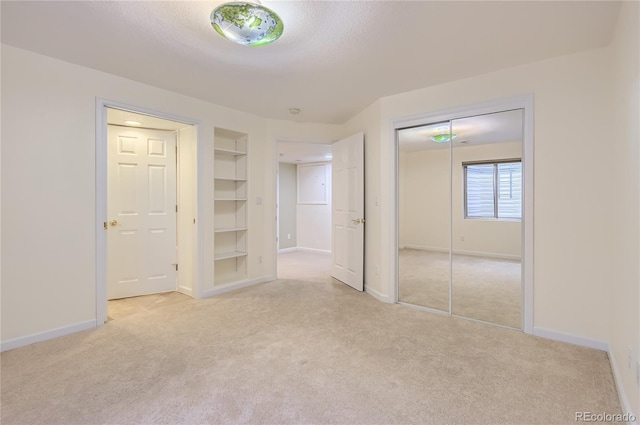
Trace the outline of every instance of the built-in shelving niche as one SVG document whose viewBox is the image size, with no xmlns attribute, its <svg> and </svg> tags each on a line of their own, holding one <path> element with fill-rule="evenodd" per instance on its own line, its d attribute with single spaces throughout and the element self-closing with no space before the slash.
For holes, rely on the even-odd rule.
<svg viewBox="0 0 640 425">
<path fill-rule="evenodd" d="M 214 174 L 215 178 L 214 193 L 215 206 L 214 212 L 215 240 L 215 280 L 214 284 L 217 286 L 247 279 L 248 234 L 247 207 L 248 185 L 247 173 L 248 161 L 248 138 L 247 134 L 216 128 L 214 138 L 215 153 L 214 160 Z"/>
</svg>

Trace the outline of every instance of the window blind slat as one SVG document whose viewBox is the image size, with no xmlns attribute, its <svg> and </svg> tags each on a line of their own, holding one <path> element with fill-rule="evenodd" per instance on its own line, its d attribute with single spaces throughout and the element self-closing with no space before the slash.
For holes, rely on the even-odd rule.
<svg viewBox="0 0 640 425">
<path fill-rule="evenodd" d="M 511 163 L 497 164 L 498 184 L 498 218 L 521 218 L 522 192 L 522 171 L 521 162 L 516 163 Z"/>
<path fill-rule="evenodd" d="M 489 163 L 464 165 L 465 171 L 466 217 L 477 218 L 521 218 L 522 198 L 522 169 L 521 162 L 497 162 Z"/>
<path fill-rule="evenodd" d="M 467 166 L 467 217 L 494 217 L 494 196 L 493 192 L 494 184 L 494 164 L 482 164 L 480 165 Z"/>
</svg>

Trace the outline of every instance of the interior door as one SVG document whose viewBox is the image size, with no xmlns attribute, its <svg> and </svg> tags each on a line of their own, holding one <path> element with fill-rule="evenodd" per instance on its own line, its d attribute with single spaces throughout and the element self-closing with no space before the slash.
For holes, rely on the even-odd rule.
<svg viewBox="0 0 640 425">
<path fill-rule="evenodd" d="M 168 131 L 147 130 L 108 126 L 108 186 L 107 209 L 108 214 L 107 253 L 107 299 L 114 299 L 176 290 L 176 133 Z"/>
<path fill-rule="evenodd" d="M 364 236 L 364 133 L 359 133 L 332 144 L 332 268 L 331 275 L 335 278 L 358 290 L 363 292 Z"/>
</svg>

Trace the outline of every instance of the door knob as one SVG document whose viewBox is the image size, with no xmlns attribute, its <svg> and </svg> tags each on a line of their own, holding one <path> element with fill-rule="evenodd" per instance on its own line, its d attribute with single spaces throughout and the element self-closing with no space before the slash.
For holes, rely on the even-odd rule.
<svg viewBox="0 0 640 425">
<path fill-rule="evenodd" d="M 118 224 L 117 220 L 114 219 L 110 221 L 110 225 L 112 226 L 116 226 Z"/>
<path fill-rule="evenodd" d="M 357 224 L 364 223 L 365 221 L 364 219 L 356 218 L 357 219 L 352 219 L 353 224 Z"/>
</svg>

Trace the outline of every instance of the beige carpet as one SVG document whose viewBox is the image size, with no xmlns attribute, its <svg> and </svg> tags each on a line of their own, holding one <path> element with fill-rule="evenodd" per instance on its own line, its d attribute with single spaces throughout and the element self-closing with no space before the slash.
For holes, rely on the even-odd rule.
<svg viewBox="0 0 640 425">
<path fill-rule="evenodd" d="M 521 267 L 519 262 L 514 261 L 454 254 L 452 265 L 452 314 L 521 329 Z M 448 253 L 408 249 L 401 249 L 399 257 L 399 301 L 445 311 L 449 310 L 449 276 L 450 270 Z"/>
<path fill-rule="evenodd" d="M 118 320 L 133 315 L 148 312 L 155 309 L 162 308 L 168 305 L 176 304 L 182 302 L 192 299 L 191 297 L 177 292 L 167 292 L 142 296 L 111 300 L 107 302 L 107 310 L 108 320 Z"/>
<path fill-rule="evenodd" d="M 573 424 L 576 411 L 619 413 L 620 407 L 606 353 L 529 336 L 515 331 L 421 311 L 400 305 L 385 304 L 326 277 L 326 273 L 308 280 L 285 279 L 202 300 L 189 300 L 115 320 L 95 329 L 1 353 L 1 424 L 430 424 Z M 292 274 L 304 274 L 305 266 L 300 263 Z"/>
<path fill-rule="evenodd" d="M 304 251 L 296 251 L 277 255 L 277 275 L 278 279 L 291 279 L 305 281 L 325 282 L 333 279 L 330 277 L 331 258 L 331 254 L 327 253 L 320 253 Z"/>
</svg>

